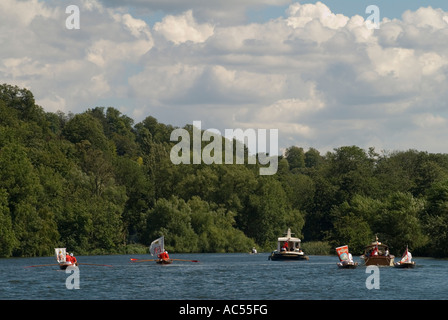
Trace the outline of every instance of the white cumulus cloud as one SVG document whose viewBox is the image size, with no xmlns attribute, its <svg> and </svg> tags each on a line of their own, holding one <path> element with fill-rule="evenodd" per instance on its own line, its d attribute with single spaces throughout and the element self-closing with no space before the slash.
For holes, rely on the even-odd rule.
<svg viewBox="0 0 448 320">
<path fill-rule="evenodd" d="M 400 18 L 381 20 L 379 30 L 367 28 L 364 12 L 350 16 L 332 10 L 325 0 L 312 3 L 291 2 L 284 14 L 256 22 L 247 22 L 248 11 L 290 3 L 285 0 L 210 1 L 206 6 L 203 1 L 157 0 L 96 1 L 78 0 L 2 0 L 0 4 L 0 78 L 5 82 L 29 88 L 35 95 L 37 102 L 47 109 L 77 112 L 99 105 L 113 106 L 125 111 L 138 122 L 150 114 L 161 122 L 182 126 L 195 120 L 202 120 L 205 127 L 221 130 L 225 128 L 279 128 L 280 148 L 286 148 L 293 144 L 325 150 L 345 144 L 390 149 L 414 148 L 440 152 L 446 147 L 442 137 L 448 133 L 446 108 L 448 80 L 448 12 L 427 5 L 413 11 L 407 9 Z M 79 5 L 81 25 L 80 30 L 66 30 L 65 24 L 67 5 Z"/>
<path fill-rule="evenodd" d="M 213 35 L 214 27 L 213 25 L 206 23 L 202 24 L 198 24 L 195 20 L 193 16 L 192 10 L 189 10 L 178 16 L 169 15 L 164 17 L 162 21 L 155 24 L 154 30 L 162 34 L 167 40 L 172 41 L 175 45 L 189 41 L 196 43 L 201 43 L 206 41 L 209 37 Z"/>
</svg>

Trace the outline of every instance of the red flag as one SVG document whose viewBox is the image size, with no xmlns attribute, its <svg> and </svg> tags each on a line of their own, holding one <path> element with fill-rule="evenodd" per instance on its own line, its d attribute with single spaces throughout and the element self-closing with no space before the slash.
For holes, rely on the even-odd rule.
<svg viewBox="0 0 448 320">
<path fill-rule="evenodd" d="M 372 255 L 378 255 L 378 243 L 377 243 L 373 251 L 372 250 Z"/>
<path fill-rule="evenodd" d="M 345 261 L 349 260 L 349 258 L 348 253 L 349 255 L 348 245 L 344 245 L 336 248 L 337 253 L 340 260 L 341 261 Z"/>
</svg>

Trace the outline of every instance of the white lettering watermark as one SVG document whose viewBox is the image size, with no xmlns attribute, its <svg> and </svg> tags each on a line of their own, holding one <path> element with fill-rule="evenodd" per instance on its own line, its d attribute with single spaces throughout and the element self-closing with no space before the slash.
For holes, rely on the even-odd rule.
<svg viewBox="0 0 448 320">
<path fill-rule="evenodd" d="M 371 14 L 366 20 L 366 25 L 368 29 L 380 29 L 380 10 L 378 6 L 374 5 L 369 5 L 366 9 L 366 14 Z"/>
<path fill-rule="evenodd" d="M 370 274 L 372 274 L 368 276 L 366 280 L 366 288 L 370 290 L 373 289 L 380 289 L 380 274 L 379 267 L 377 266 L 367 266 L 365 272 Z"/>
<path fill-rule="evenodd" d="M 66 282 L 66 288 L 70 290 L 75 289 L 80 289 L 80 285 L 79 268 L 76 266 L 68 266 L 65 271 L 68 275 L 68 273 L 72 273 L 71 275 L 67 277 Z"/>
<path fill-rule="evenodd" d="M 278 168 L 278 158 L 276 154 L 278 151 L 278 129 L 269 129 L 269 156 L 267 153 L 267 129 L 261 129 L 257 130 L 251 129 L 225 129 L 224 158 L 225 164 L 245 164 L 245 147 L 254 149 L 257 148 L 257 156 L 248 155 L 247 164 L 256 164 L 257 158 L 259 163 L 264 166 L 269 165 L 268 167 L 260 167 L 260 175 L 272 175 L 276 173 Z M 192 153 L 192 164 L 222 164 L 223 162 L 223 138 L 219 130 L 215 129 L 211 129 L 205 130 L 202 134 L 201 125 L 201 121 L 193 121 L 192 144 L 192 149 L 191 146 L 190 134 L 186 129 L 178 128 L 172 131 L 169 141 L 180 141 L 171 149 L 170 156 L 172 164 L 190 164 L 191 155 L 190 150 Z M 202 142 L 211 142 L 202 149 Z M 236 153 L 234 158 L 234 141 L 238 141 L 235 146 Z"/>
<path fill-rule="evenodd" d="M 80 14 L 79 7 L 75 5 L 71 5 L 67 7 L 66 8 L 66 13 L 71 15 L 67 17 L 65 24 L 67 29 L 71 30 L 72 29 L 80 29 Z"/>
</svg>

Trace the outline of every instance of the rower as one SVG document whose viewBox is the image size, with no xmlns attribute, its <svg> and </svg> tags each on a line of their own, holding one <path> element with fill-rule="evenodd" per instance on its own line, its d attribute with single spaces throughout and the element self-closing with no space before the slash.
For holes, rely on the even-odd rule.
<svg viewBox="0 0 448 320">
<path fill-rule="evenodd" d="M 72 263 L 76 265 L 77 264 L 77 260 L 75 256 L 74 257 L 73 253 L 70 253 L 70 258 Z"/>
<path fill-rule="evenodd" d="M 162 251 L 162 253 L 158 255 L 159 259 L 164 260 L 169 260 L 169 256 L 167 251 L 165 249 L 163 253 Z"/>
</svg>

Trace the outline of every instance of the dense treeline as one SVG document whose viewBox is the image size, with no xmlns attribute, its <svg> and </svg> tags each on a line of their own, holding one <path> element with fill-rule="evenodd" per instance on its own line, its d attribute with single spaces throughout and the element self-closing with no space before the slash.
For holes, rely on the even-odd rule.
<svg viewBox="0 0 448 320">
<path fill-rule="evenodd" d="M 287 149 L 285 155 L 279 158 L 277 175 L 259 176 L 259 166 L 250 164 L 173 165 L 169 154 L 175 142 L 170 141 L 170 134 L 176 128 L 160 123 L 150 116 L 136 125 L 132 119 L 113 108 L 96 107 L 79 114 L 52 113 L 35 104 L 33 95 L 29 90 L 6 84 L 0 86 L 0 257 L 51 255 L 54 247 L 63 246 L 79 254 L 124 253 L 134 244 L 147 245 L 158 236 L 165 235 L 168 249 L 177 252 L 246 252 L 253 246 L 266 250 L 274 249 L 276 238 L 289 227 L 306 242 L 327 243 L 333 254 L 335 246 L 348 244 L 354 254 L 361 254 L 363 247 L 377 236 L 390 245 L 392 253 L 400 254 L 407 244 L 415 255 L 448 257 L 448 155 L 411 150 L 377 153 L 374 149 L 364 150 L 355 146 L 345 146 L 323 155 L 313 148 L 307 150 L 294 146 Z M 192 131 L 191 124 L 184 128 Z"/>
</svg>

